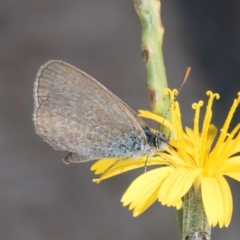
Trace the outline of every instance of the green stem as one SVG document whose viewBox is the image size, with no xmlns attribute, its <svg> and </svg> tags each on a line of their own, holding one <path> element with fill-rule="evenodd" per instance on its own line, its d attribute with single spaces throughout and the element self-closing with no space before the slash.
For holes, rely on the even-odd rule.
<svg viewBox="0 0 240 240">
<path fill-rule="evenodd" d="M 164 29 L 163 25 L 161 21 L 161 2 L 158 0 L 134 0 L 134 6 L 137 13 L 140 19 L 142 26 L 142 41 L 141 46 L 143 59 L 146 65 L 148 77 L 148 87 L 151 107 L 153 112 L 161 116 L 165 116 L 167 112 L 170 105 L 169 98 L 165 95 L 164 90 L 168 87 L 167 83 L 167 79 L 165 69 L 162 46 L 163 44 Z M 182 236 L 183 209 L 182 209 L 177 212 L 177 217 L 179 229 Z M 169 129 L 162 127 L 161 131 L 167 135 L 171 132 Z M 170 113 L 165 117 L 169 120 L 171 120 Z"/>
<path fill-rule="evenodd" d="M 183 222 L 183 208 L 178 209 L 180 210 L 176 210 L 176 214 L 177 218 L 178 227 L 180 235 L 181 236 L 182 236 Z"/>
<path fill-rule="evenodd" d="M 182 227 L 183 225 L 182 234 L 182 239 L 184 240 L 188 239 L 189 240 L 210 240 L 211 231 L 211 227 L 208 224 L 207 218 L 204 209 L 202 201 L 201 189 L 199 188 L 196 192 L 193 186 L 189 191 L 184 197 L 183 218 L 183 222 Z"/>
<path fill-rule="evenodd" d="M 142 26 L 142 41 L 141 46 L 143 59 L 146 65 L 148 76 L 148 87 L 151 107 L 153 112 L 161 116 L 165 116 L 167 111 L 169 107 L 169 97 L 163 92 L 167 87 L 167 80 L 164 63 L 162 47 L 163 42 L 164 28 L 161 21 L 160 14 L 160 10 L 161 4 L 159 0 L 134 0 L 134 6 L 136 11 L 139 16 Z M 163 127 L 162 130 L 166 135 L 169 134 L 169 130 Z M 170 119 L 169 113 L 166 119 Z"/>
</svg>

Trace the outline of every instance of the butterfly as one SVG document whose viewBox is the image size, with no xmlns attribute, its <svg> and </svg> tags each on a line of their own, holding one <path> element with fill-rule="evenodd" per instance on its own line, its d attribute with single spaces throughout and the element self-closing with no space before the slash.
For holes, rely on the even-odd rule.
<svg viewBox="0 0 240 240">
<path fill-rule="evenodd" d="M 34 107 L 33 120 L 36 132 L 39 136 L 56 150 L 65 150 L 70 152 L 64 159 L 64 163 L 83 162 L 105 158 L 133 158 L 135 159 L 144 155 L 151 156 L 157 151 L 163 151 L 169 146 L 169 138 L 160 132 L 153 133 L 144 121 L 126 104 L 110 91 L 89 75 L 67 63 L 60 61 L 52 60 L 40 67 L 34 85 Z"/>
</svg>

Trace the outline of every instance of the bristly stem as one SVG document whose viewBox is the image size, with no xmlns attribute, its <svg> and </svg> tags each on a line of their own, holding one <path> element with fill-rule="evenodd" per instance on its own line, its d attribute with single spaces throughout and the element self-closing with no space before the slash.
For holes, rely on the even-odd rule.
<svg viewBox="0 0 240 240">
<path fill-rule="evenodd" d="M 196 190 L 193 186 L 189 191 L 184 197 L 183 219 L 182 227 L 182 240 L 210 240 L 211 232 L 211 228 L 208 224 L 208 221 L 203 207 L 201 189 Z"/>
<path fill-rule="evenodd" d="M 150 102 L 151 106 L 153 112 L 161 116 L 165 116 L 170 103 L 168 96 L 163 91 L 168 87 L 163 56 L 162 43 L 163 45 L 164 28 L 162 23 L 160 14 L 161 2 L 158 0 L 134 0 L 134 6 L 137 13 L 141 21 L 142 27 L 142 38 L 141 47 L 143 59 L 146 65 L 148 77 L 148 89 L 150 98 Z M 169 130 L 163 127 L 162 130 L 167 136 L 169 134 Z M 166 119 L 170 119 L 169 113 Z"/>
</svg>

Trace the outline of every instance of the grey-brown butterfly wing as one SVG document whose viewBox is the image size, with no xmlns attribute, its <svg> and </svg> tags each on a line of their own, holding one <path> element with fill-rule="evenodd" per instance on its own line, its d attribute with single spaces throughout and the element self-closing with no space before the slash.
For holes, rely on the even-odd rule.
<svg viewBox="0 0 240 240">
<path fill-rule="evenodd" d="M 73 161 L 86 161 L 110 157 L 120 157 L 141 155 L 147 143 L 146 135 L 143 130 L 147 125 L 130 108 L 107 89 L 90 76 L 76 68 L 62 61 L 50 61 L 42 66 L 38 72 L 34 87 L 34 102 L 35 104 L 33 118 L 36 131 L 40 136 L 54 148 L 58 150 L 66 150 L 71 152 L 66 160 Z"/>
</svg>

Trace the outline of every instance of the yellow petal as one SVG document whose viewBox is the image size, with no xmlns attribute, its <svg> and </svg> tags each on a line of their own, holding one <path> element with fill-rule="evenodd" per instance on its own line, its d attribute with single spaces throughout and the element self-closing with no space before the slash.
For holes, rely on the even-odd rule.
<svg viewBox="0 0 240 240">
<path fill-rule="evenodd" d="M 221 227 L 230 225 L 229 224 L 231 219 L 232 211 L 232 198 L 230 189 L 228 184 L 225 179 L 221 176 L 219 175 L 220 176 L 211 177 L 207 177 L 201 176 L 201 183 L 202 195 L 203 203 L 207 218 L 210 226 L 215 226 L 219 223 L 220 228 Z"/>
<path fill-rule="evenodd" d="M 222 174 L 230 177 L 238 181 L 240 181 L 240 156 L 236 156 L 231 158 L 230 158 L 225 162 L 224 166 L 222 166 L 219 170 Z"/>
<path fill-rule="evenodd" d="M 144 118 L 151 119 L 161 124 L 162 124 L 164 120 L 164 126 L 172 130 L 173 132 L 174 130 L 174 128 L 172 123 L 170 122 L 165 118 L 153 113 L 149 111 L 139 110 L 139 114 L 138 114 L 139 116 Z"/>
<path fill-rule="evenodd" d="M 157 193 L 160 186 L 164 180 L 169 174 L 172 170 L 172 167 L 162 167 L 164 168 L 160 168 L 152 170 L 151 170 L 141 175 L 136 179 L 133 182 L 128 188 L 124 194 L 121 200 L 122 201 L 124 206 L 130 204 L 129 209 L 137 209 L 135 210 L 134 211 L 134 216 L 138 215 L 147 209 L 157 198 Z"/>
<path fill-rule="evenodd" d="M 164 205 L 172 206 L 170 205 L 172 205 L 181 199 L 189 190 L 197 176 L 202 172 L 202 169 L 195 169 L 177 168 L 167 177 L 160 188 L 158 195 L 158 198 L 160 202 Z"/>
<path fill-rule="evenodd" d="M 148 192 L 146 196 L 148 198 L 145 198 L 145 202 L 142 201 L 142 204 L 138 204 L 135 208 L 133 212 L 133 216 L 136 217 L 138 216 L 150 207 L 157 199 L 158 188 L 154 188 L 156 189 L 152 189 L 152 192 Z"/>
<path fill-rule="evenodd" d="M 232 215 L 233 208 L 233 204 L 231 192 L 229 185 L 226 180 L 223 176 L 219 175 L 217 178 L 218 182 L 221 187 L 222 192 L 223 200 L 224 205 L 223 206 L 224 213 L 221 217 L 221 218 L 219 222 L 220 227 L 224 227 L 222 226 L 228 227 L 228 226 L 230 223 Z"/>
<path fill-rule="evenodd" d="M 240 182 L 240 178 L 239 174 L 240 176 L 239 172 L 240 171 L 236 172 L 232 172 L 226 173 L 224 175 L 228 176 Z"/>
<path fill-rule="evenodd" d="M 91 170 L 95 170 L 95 174 L 102 174 L 97 181 L 95 179 L 95 182 L 97 182 L 114 176 L 131 170 L 143 167 L 145 167 L 146 160 L 146 156 L 144 156 L 139 159 L 135 160 L 134 159 L 122 160 L 112 160 L 104 159 L 100 160 L 91 167 Z M 150 157 L 147 163 L 148 166 L 155 165 L 160 165 L 167 164 L 166 160 L 161 158 L 160 156 L 158 157 Z"/>
<path fill-rule="evenodd" d="M 180 199 L 174 204 L 173 205 L 174 208 L 175 206 L 178 211 L 182 206 L 182 199 Z"/>
<path fill-rule="evenodd" d="M 90 169 L 91 171 L 95 171 L 95 174 L 100 174 L 104 172 L 110 167 L 114 165 L 114 163 L 118 161 L 118 159 L 114 158 L 112 159 L 102 159 L 96 162 L 92 165 Z"/>
<path fill-rule="evenodd" d="M 232 172 L 238 172 L 239 177 L 240 179 L 240 156 L 234 156 L 236 157 L 232 157 L 228 159 L 227 160 L 224 165 L 219 168 L 218 171 L 223 174 L 226 175 Z"/>
</svg>

